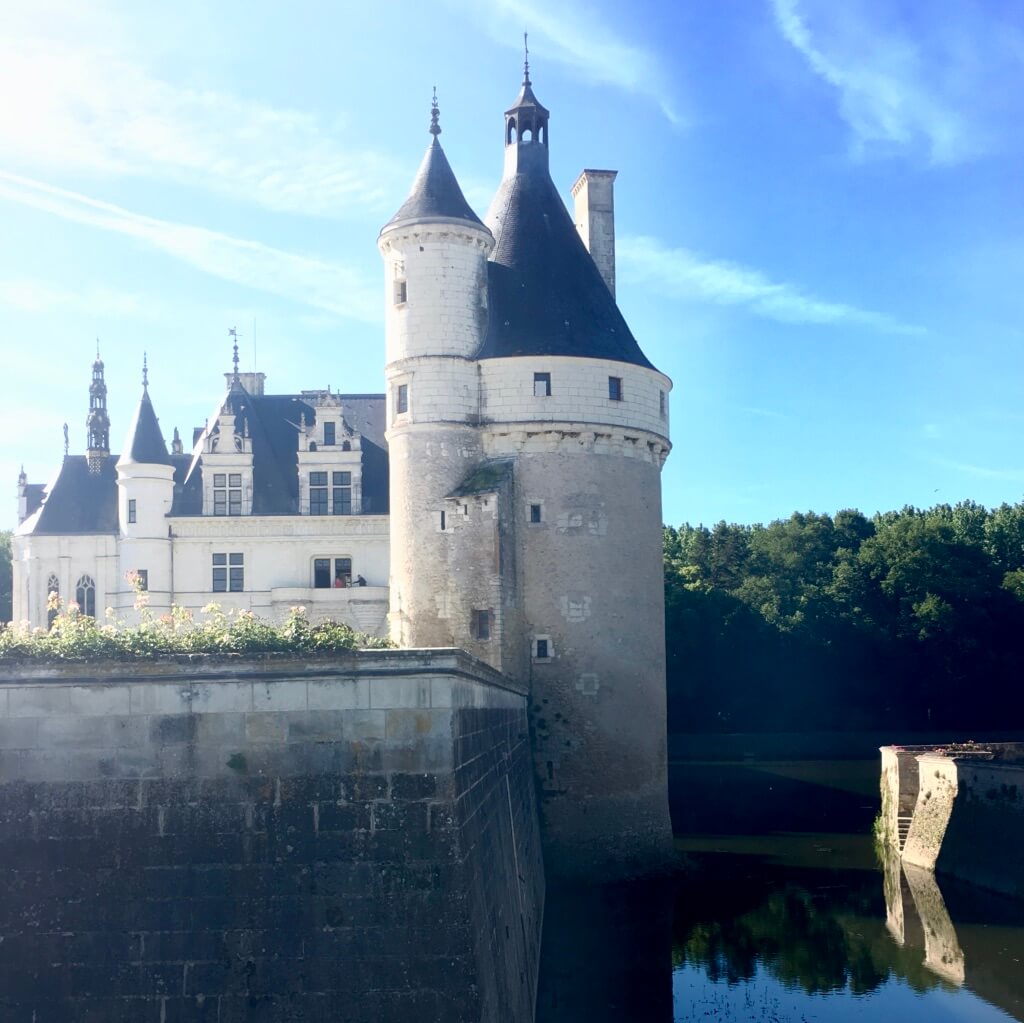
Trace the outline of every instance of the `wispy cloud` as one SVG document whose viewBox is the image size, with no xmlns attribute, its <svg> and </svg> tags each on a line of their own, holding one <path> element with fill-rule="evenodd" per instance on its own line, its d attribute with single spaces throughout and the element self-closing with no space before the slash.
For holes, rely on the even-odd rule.
<svg viewBox="0 0 1024 1023">
<path fill-rule="evenodd" d="M 166 304 L 151 297 L 100 287 L 89 287 L 73 290 L 52 282 L 24 276 L 0 278 L 0 307 L 17 312 L 40 313 L 63 310 L 94 317 L 133 318 L 153 321 L 163 318 L 167 311 Z"/>
<path fill-rule="evenodd" d="M 935 465 L 979 478 L 1012 482 L 1024 481 L 1024 469 L 1006 468 L 994 468 L 981 465 L 940 458 L 930 459 Z"/>
<path fill-rule="evenodd" d="M 953 164 L 997 149 L 1024 110 L 1019 90 L 1007 89 L 1007 82 L 1019 81 L 1024 62 L 1021 28 L 1001 19 L 995 5 L 967 0 L 950 0 L 914 19 L 911 8 L 881 0 L 770 0 L 776 25 L 785 39 L 803 56 L 812 71 L 837 91 L 840 112 L 852 131 L 854 156 L 863 157 L 921 152 L 934 164 Z"/>
<path fill-rule="evenodd" d="M 656 239 L 642 236 L 622 238 L 617 245 L 617 258 L 624 275 L 670 298 L 741 307 L 756 315 L 786 323 L 860 326 L 889 333 L 924 334 L 923 328 L 902 323 L 884 314 L 841 303 L 822 300 L 806 294 L 792 284 L 773 282 L 758 270 L 725 261 L 707 260 L 684 248 L 669 248 Z"/>
<path fill-rule="evenodd" d="M 379 288 L 358 270 L 191 225 L 153 218 L 68 190 L 0 171 L 0 197 L 71 221 L 131 237 L 215 277 L 275 295 L 349 319 L 372 322 L 380 318 Z"/>
<path fill-rule="evenodd" d="M 450 0 L 451 3 L 482 22 L 496 41 L 520 46 L 524 27 L 529 30 L 531 49 L 544 58 L 561 62 L 589 82 L 606 84 L 652 99 L 672 125 L 681 125 L 684 121 L 669 73 L 656 53 L 624 39 L 619 29 L 603 21 L 592 6 L 576 0 L 566 0 L 556 5 L 538 3 L 534 0 L 497 0 L 484 4 L 474 0 Z"/>
<path fill-rule="evenodd" d="M 383 206 L 385 199 L 400 190 L 404 175 L 386 156 L 351 142 L 342 123 L 327 123 L 313 114 L 244 101 L 220 91 L 182 87 L 153 76 L 115 40 L 69 39 L 56 34 L 64 21 L 34 4 L 19 13 L 15 31 L 0 35 L 0 93 L 10 100 L 0 105 L 0 156 L 21 166 L 151 178 L 200 188 L 277 211 L 336 217 Z"/>
</svg>

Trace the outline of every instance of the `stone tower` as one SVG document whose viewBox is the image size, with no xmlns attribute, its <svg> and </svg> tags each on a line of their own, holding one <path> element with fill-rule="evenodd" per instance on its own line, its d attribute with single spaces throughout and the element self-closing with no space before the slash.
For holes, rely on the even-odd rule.
<svg viewBox="0 0 1024 1023">
<path fill-rule="evenodd" d="M 542 805 L 546 866 L 557 874 L 608 877 L 647 870 L 670 856 L 671 834 L 667 799 L 664 629 L 660 471 L 668 450 L 668 379 L 649 363 L 617 308 L 607 271 L 614 266 L 610 195 L 604 209 L 602 268 L 583 242 L 549 174 L 549 113 L 533 93 L 527 66 L 520 94 L 504 116 L 504 175 L 483 225 L 467 205 L 435 136 L 406 203 L 380 233 L 386 275 L 388 412 L 391 473 L 391 636 L 403 646 L 461 646 L 504 672 L 530 681 L 533 749 Z M 594 186 L 611 189 L 611 171 Z"/>
<path fill-rule="evenodd" d="M 378 244 L 385 263 L 387 426 L 390 468 L 390 526 L 391 536 L 390 621 L 392 638 L 404 647 L 463 646 L 466 636 L 463 623 L 468 617 L 457 600 L 458 589 L 447 584 L 453 523 L 445 500 L 481 458 L 477 369 L 472 357 L 480 343 L 486 323 L 487 260 L 494 240 L 464 198 L 439 141 L 439 114 L 435 97 L 430 128 L 432 137 L 407 200 L 381 231 Z"/>
<path fill-rule="evenodd" d="M 132 419 L 117 467 L 119 543 L 119 567 L 122 581 L 132 573 L 142 574 L 150 610 L 157 614 L 168 613 L 173 599 L 172 554 L 167 517 L 173 501 L 173 468 L 148 391 L 148 374 L 144 360 L 143 371 L 143 392 Z"/>
</svg>

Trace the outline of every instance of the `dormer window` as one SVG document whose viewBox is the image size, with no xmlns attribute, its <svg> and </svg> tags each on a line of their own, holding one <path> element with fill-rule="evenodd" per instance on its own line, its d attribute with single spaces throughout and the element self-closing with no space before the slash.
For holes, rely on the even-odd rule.
<svg viewBox="0 0 1024 1023">
<path fill-rule="evenodd" d="M 242 515 L 242 479 L 240 473 L 214 473 L 214 516 L 221 516 L 226 515 L 237 516 Z"/>
<path fill-rule="evenodd" d="M 326 446 L 334 446 L 336 442 L 336 424 L 333 422 L 325 422 L 323 425 L 323 444 Z"/>
</svg>

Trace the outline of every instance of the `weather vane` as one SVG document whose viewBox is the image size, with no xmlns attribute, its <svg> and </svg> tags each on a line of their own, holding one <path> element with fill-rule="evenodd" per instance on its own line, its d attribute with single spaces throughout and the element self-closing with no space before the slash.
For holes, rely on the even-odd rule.
<svg viewBox="0 0 1024 1023">
<path fill-rule="evenodd" d="M 239 353 L 238 340 L 239 336 L 236 327 L 231 327 L 228 332 L 233 341 L 233 366 L 234 376 L 237 381 L 239 375 Z"/>
<path fill-rule="evenodd" d="M 64 454 L 66 458 L 69 451 L 69 429 L 66 421 L 63 425 L 64 447 Z"/>
<path fill-rule="evenodd" d="M 142 382 L 144 390 L 148 392 L 148 370 L 147 353 L 144 352 L 143 366 L 142 371 Z"/>
<path fill-rule="evenodd" d="M 441 128 L 439 124 L 439 110 L 437 98 L 436 84 L 433 88 L 433 95 L 431 111 L 431 123 L 429 131 L 435 137 L 441 133 Z"/>
<path fill-rule="evenodd" d="M 529 70 L 528 33 L 524 31 L 524 85 L 530 85 Z"/>
</svg>

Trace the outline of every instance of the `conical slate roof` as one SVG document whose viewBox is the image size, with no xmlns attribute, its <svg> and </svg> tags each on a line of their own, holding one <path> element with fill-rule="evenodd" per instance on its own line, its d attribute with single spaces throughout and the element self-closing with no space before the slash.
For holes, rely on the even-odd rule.
<svg viewBox="0 0 1024 1023">
<path fill-rule="evenodd" d="M 423 159 L 408 197 L 398 211 L 385 225 L 382 232 L 402 222 L 433 219 L 462 220 L 482 227 L 481 221 L 465 199 L 450 165 L 435 134 Z"/>
<path fill-rule="evenodd" d="M 577 230 L 550 177 L 546 159 L 520 159 L 517 172 L 508 174 L 500 185 L 484 221 L 497 240 L 489 266 L 489 320 L 487 333 L 475 357 L 482 358 L 533 355 L 551 355 L 609 359 L 654 368 L 640 349 Z M 524 147 L 543 145 L 536 141 L 520 144 Z"/>
<path fill-rule="evenodd" d="M 148 391 L 144 388 L 143 393 L 131 422 L 122 454 L 118 461 L 118 465 L 131 463 L 172 465 Z"/>
</svg>

